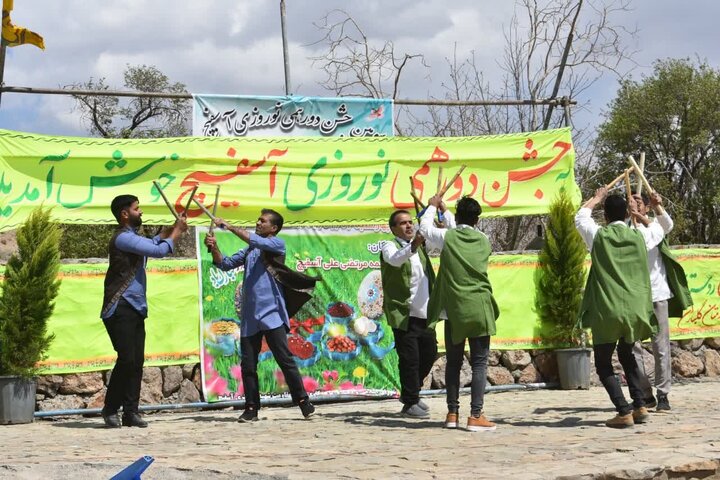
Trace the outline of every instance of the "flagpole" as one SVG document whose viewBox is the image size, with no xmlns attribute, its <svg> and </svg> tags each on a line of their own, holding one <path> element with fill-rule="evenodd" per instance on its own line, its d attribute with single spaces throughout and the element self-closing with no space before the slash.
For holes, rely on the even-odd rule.
<svg viewBox="0 0 720 480">
<path fill-rule="evenodd" d="M 0 104 L 1 106 L 2 92 L 2 87 L 4 87 L 4 69 L 6 53 L 6 43 L 4 38 L 0 37 Z"/>
<path fill-rule="evenodd" d="M 285 86 L 285 95 L 291 95 L 290 68 L 289 61 L 288 44 L 286 26 L 286 13 L 285 0 L 280 0 L 281 33 L 282 35 L 283 52 L 284 64 Z"/>
</svg>

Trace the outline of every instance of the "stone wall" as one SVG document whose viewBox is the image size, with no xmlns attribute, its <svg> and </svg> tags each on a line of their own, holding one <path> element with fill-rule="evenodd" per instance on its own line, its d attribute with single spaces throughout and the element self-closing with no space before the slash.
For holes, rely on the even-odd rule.
<svg viewBox="0 0 720 480">
<path fill-rule="evenodd" d="M 111 371 L 80 374 L 54 375 L 42 376 L 38 378 L 37 410 L 43 411 L 90 408 L 102 408 Z M 525 350 L 503 351 L 492 350 L 489 357 L 487 378 L 490 385 L 522 384 L 558 381 L 558 369 L 555 353 L 549 350 Z M 141 395 L 141 405 L 192 403 L 202 401 L 200 369 L 199 364 L 188 364 L 183 366 L 151 367 L 144 368 Z M 703 376 L 720 377 L 720 337 L 672 342 L 672 361 L 673 377 L 684 378 Z M 424 389 L 440 389 L 445 387 L 445 357 L 441 356 L 435 363 L 423 386 Z M 654 371 L 654 360 L 648 343 L 644 357 L 645 369 L 652 378 Z M 471 369 L 466 357 L 461 372 L 461 384 L 469 387 L 471 379 Z M 593 364 L 591 381 L 593 385 L 600 385 Z M 618 372 L 622 370 L 615 354 L 614 363 Z"/>
</svg>

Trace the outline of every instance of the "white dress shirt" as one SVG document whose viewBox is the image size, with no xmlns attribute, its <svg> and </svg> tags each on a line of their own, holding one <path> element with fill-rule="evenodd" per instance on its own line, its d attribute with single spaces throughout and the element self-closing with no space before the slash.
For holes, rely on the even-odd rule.
<svg viewBox="0 0 720 480">
<path fill-rule="evenodd" d="M 648 261 L 650 272 L 650 276 L 653 302 L 667 299 L 672 296 L 667 285 L 665 270 L 659 255 L 658 245 L 662 242 L 666 232 L 665 228 L 668 224 L 658 218 L 658 222 L 651 222 L 649 226 L 638 225 L 637 230 L 642 233 L 648 253 Z M 578 212 L 575 217 L 575 225 L 589 250 L 591 251 L 595 236 L 601 227 L 591 217 L 592 209 L 583 207 Z M 655 272 L 658 282 L 664 282 L 666 291 L 656 290 L 656 285 L 653 276 L 655 263 L 659 263 L 660 266 Z M 618 221 L 608 224 L 611 225 L 620 224 L 627 227 L 626 223 L 622 221 Z M 672 229 L 672 221 L 667 217 L 669 221 L 669 228 Z M 665 294 L 669 294 L 661 299 Z"/>
<path fill-rule="evenodd" d="M 648 264 L 650 272 L 650 279 L 653 302 L 663 301 L 673 297 L 673 295 L 668 284 L 665 267 L 658 246 L 648 250 Z M 665 213 L 656 217 L 650 222 L 659 224 L 662 228 L 665 236 L 673 229 L 674 223 L 668 214 Z M 635 228 L 641 231 L 648 229 L 644 225 L 638 224 Z"/>
<path fill-rule="evenodd" d="M 387 241 L 383 243 L 382 250 L 383 260 L 394 267 L 399 267 L 407 261 L 410 261 L 411 270 L 409 303 L 410 303 L 409 315 L 413 317 L 427 319 L 427 305 L 429 298 L 429 280 L 425 272 L 421 261 L 417 252 L 413 252 L 411 248 L 411 242 L 395 237 L 394 241 Z M 437 249 L 442 248 L 442 243 L 438 244 L 430 240 L 426 236 L 426 250 Z M 454 216 L 449 212 L 445 212 L 445 221 L 448 226 L 455 226 L 455 221 Z M 434 218 L 435 213 L 434 209 L 430 218 Z"/>
</svg>

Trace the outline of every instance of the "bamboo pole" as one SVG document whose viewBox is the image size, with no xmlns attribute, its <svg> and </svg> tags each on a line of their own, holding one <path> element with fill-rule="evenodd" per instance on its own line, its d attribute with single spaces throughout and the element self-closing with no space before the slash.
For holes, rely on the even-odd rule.
<svg viewBox="0 0 720 480">
<path fill-rule="evenodd" d="M 460 176 L 466 167 L 466 165 L 462 165 L 458 171 L 446 185 L 442 188 L 438 194 L 441 198 L 447 191 L 455 182 Z"/>
<path fill-rule="evenodd" d="M 625 174 L 631 170 L 631 168 L 628 168 L 622 173 L 612 181 L 605 186 L 605 188 L 609 190 L 612 188 L 620 181 L 624 178 Z"/>
<path fill-rule="evenodd" d="M 217 208 L 218 203 L 219 201 L 220 185 L 217 185 L 216 188 L 215 201 L 213 205 L 212 214 L 214 216 L 215 216 Z M 215 226 L 214 221 L 211 220 L 208 235 L 214 235 L 213 231 Z"/>
<path fill-rule="evenodd" d="M 628 160 L 632 167 L 640 178 L 645 187 L 648 191 L 649 194 L 652 194 L 654 191 L 647 180 L 642 171 L 634 159 L 632 155 L 628 156 Z"/>
<path fill-rule="evenodd" d="M 411 196 L 413 197 L 416 216 L 419 215 L 420 207 L 419 201 L 417 198 L 415 191 L 414 182 L 412 176 L 409 177 L 409 178 L 411 190 Z"/>
<path fill-rule="evenodd" d="M 426 208 L 425 206 L 420 199 L 419 199 L 414 191 L 411 191 L 410 193 L 416 203 L 419 204 L 419 205 L 421 209 L 425 209 Z"/>
<path fill-rule="evenodd" d="M 198 199 L 194 198 L 193 199 L 193 200 L 210 219 L 214 222 L 215 222 L 216 218 Z"/>
<path fill-rule="evenodd" d="M 645 161 L 645 153 L 644 151 L 640 153 L 639 165 L 639 169 L 644 173 Z M 637 192 L 638 194 L 642 194 L 643 184 L 642 185 L 642 181 L 638 176 L 637 183 Z"/>
<path fill-rule="evenodd" d="M 195 185 L 185 206 L 185 213 L 187 216 L 187 212 L 189 209 L 196 192 L 198 188 L 198 185 Z"/>
<path fill-rule="evenodd" d="M 626 170 L 624 175 L 625 181 L 627 201 L 629 206 L 631 202 L 634 202 L 634 199 L 632 199 L 632 195 L 631 184 L 629 174 L 629 170 Z M 631 220 L 633 224 L 633 226 L 637 226 L 635 218 L 631 214 Z"/>
<path fill-rule="evenodd" d="M 157 181 L 153 180 L 153 183 L 165 202 L 168 208 L 171 212 L 177 221 L 180 217 L 179 216 L 165 194 Z"/>
</svg>

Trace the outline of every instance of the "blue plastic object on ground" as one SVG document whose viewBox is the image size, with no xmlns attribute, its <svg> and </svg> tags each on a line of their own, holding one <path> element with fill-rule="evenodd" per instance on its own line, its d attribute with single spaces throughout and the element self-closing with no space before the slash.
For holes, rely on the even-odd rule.
<svg viewBox="0 0 720 480">
<path fill-rule="evenodd" d="M 143 456 L 111 478 L 111 480 L 141 480 L 141 475 L 150 465 L 155 459 L 151 456 Z"/>
</svg>

